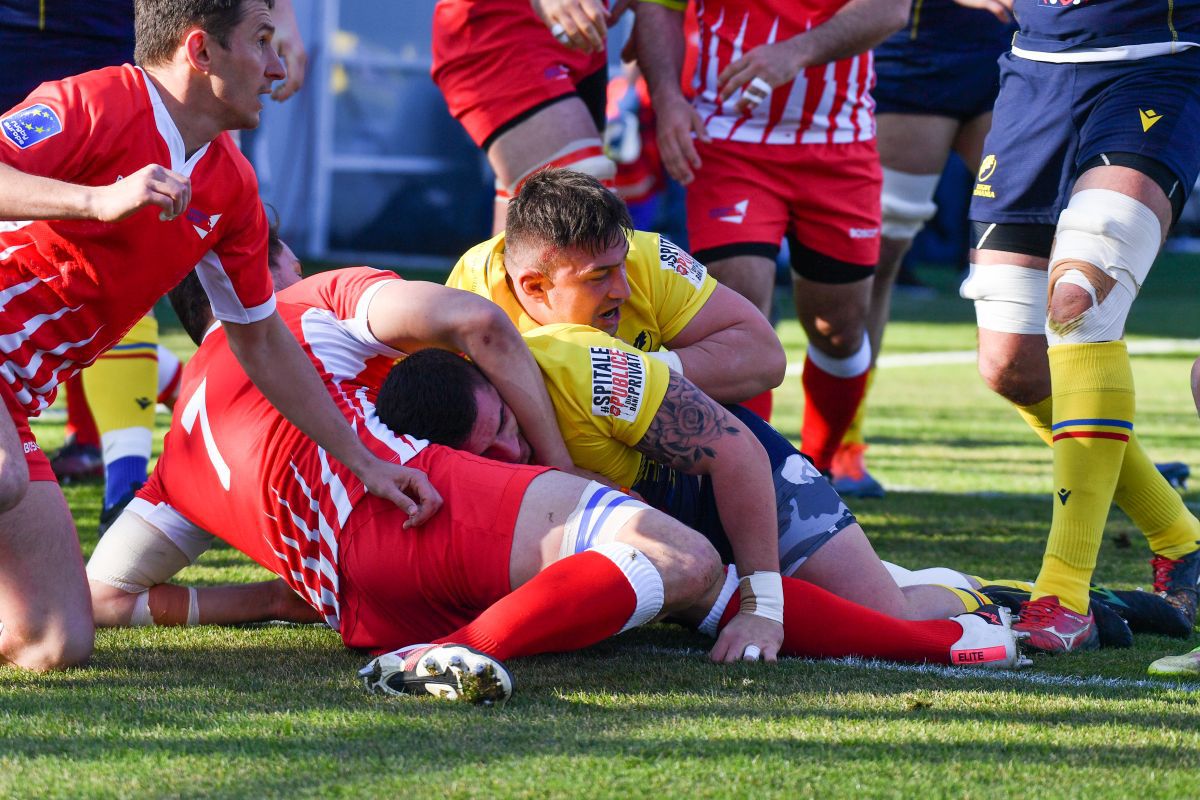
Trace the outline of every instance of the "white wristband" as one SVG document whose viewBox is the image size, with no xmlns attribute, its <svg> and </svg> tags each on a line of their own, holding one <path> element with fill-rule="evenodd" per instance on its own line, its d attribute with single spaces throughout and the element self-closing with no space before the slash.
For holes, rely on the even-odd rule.
<svg viewBox="0 0 1200 800">
<path fill-rule="evenodd" d="M 683 366 L 680 358 L 675 352 L 664 349 L 647 353 L 645 354 L 664 363 L 673 371 L 680 375 L 684 373 Z"/>
<path fill-rule="evenodd" d="M 747 613 L 763 617 L 782 624 L 783 620 L 783 595 L 781 574 L 777 572 L 756 571 L 751 575 L 743 577 L 739 580 L 740 602 L 740 612 Z"/>
</svg>

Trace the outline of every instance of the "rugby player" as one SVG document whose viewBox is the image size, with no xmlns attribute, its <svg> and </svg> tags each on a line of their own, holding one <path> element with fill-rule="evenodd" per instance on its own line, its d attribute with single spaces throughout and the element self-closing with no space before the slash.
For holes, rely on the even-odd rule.
<svg viewBox="0 0 1200 800">
<path fill-rule="evenodd" d="M 1098 642 L 1087 591 L 1114 498 L 1146 536 L 1153 554 L 1154 588 L 1175 605 L 1189 628 L 1194 623 L 1200 560 L 1200 523 L 1147 457 L 1134 432 L 1134 388 L 1123 332 L 1132 303 L 1200 171 L 1200 150 L 1194 144 L 1200 117 L 1200 2 L 1148 3 L 1131 0 L 1098 0 L 1074 5 L 1017 0 L 1013 7 L 1020 26 L 1011 51 L 1001 58 L 1001 88 L 972 197 L 972 265 L 961 294 L 975 301 L 979 332 L 979 368 L 988 386 L 1014 404 L 1036 433 L 1054 448 L 1053 515 L 1041 571 L 1017 627 L 1032 634 L 1031 645 L 1053 653 L 1090 648 Z"/>
<path fill-rule="evenodd" d="M 767 320 L 743 297 L 716 282 L 703 265 L 661 235 L 634 230 L 625 204 L 589 175 L 562 169 L 548 169 L 532 175 L 508 208 L 506 232 L 471 249 L 456 263 L 446 285 L 474 292 L 497 303 L 521 332 L 546 324 L 571 323 L 591 325 L 665 361 L 722 404 L 741 402 L 781 383 L 787 365 L 783 348 Z"/>
<path fill-rule="evenodd" d="M 0 221 L 0 294 L 4 305 L 0 388 L 7 412 L 0 417 L 0 661 L 40 671 L 86 662 L 95 635 L 80 549 L 63 495 L 27 423 L 53 400 L 58 382 L 84 367 L 121 338 L 163 293 L 198 264 L 240 363 L 277 406 L 374 491 L 404 504 L 420 523 L 436 510 L 439 500 L 423 474 L 372 456 L 321 391 L 321 382 L 278 317 L 267 269 L 267 226 L 252 169 L 224 132 L 258 125 L 262 96 L 284 73 L 272 42 L 271 0 L 138 0 L 135 6 L 136 65 L 113 67 L 42 85 L 0 120 Z"/>
<path fill-rule="evenodd" d="M 786 0 L 710 0 L 696 5 L 700 36 L 696 99 L 689 104 L 679 87 L 684 48 L 684 0 L 645 0 L 637 5 L 637 56 L 651 90 L 663 163 L 672 177 L 686 185 L 689 246 L 720 282 L 747 297 L 764 315 L 770 315 L 780 241 L 788 237 L 797 314 L 809 343 L 802 379 L 806 395 L 801 434 L 803 451 L 825 472 L 863 397 L 871 355 L 865 324 L 880 238 L 880 173 L 870 95 L 873 73 L 870 49 L 905 24 L 908 0 L 828 0 L 801 4 Z M 769 418 L 770 396 L 755 400 L 755 409 Z"/>
</svg>

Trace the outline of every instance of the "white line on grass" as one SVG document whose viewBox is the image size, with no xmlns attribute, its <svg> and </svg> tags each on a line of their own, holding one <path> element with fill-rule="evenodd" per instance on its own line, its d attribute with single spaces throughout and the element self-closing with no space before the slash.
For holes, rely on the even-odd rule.
<svg viewBox="0 0 1200 800">
<path fill-rule="evenodd" d="M 1092 677 L 1047 674 L 1026 670 L 965 668 L 938 664 L 907 664 L 852 657 L 819 661 L 804 659 L 817 663 L 856 668 L 938 676 L 957 680 L 976 679 L 1003 681 L 1013 681 L 1040 686 L 1057 687 L 1114 689 L 1165 689 L 1192 692 L 1200 691 L 1200 683 L 1189 684 L 1168 679 L 1162 680 Z M 646 645 L 635 648 L 640 652 L 657 655 L 687 656 L 691 657 L 707 655 L 707 650 L 696 648 L 675 648 Z"/>
<path fill-rule="evenodd" d="M 955 364 L 973 364 L 976 360 L 975 350 L 956 350 L 913 353 L 884 354 L 879 357 L 878 366 L 883 368 L 931 366 Z M 1190 355 L 1200 353 L 1200 339 L 1177 339 L 1161 338 L 1129 341 L 1128 346 L 1129 352 L 1134 355 L 1186 354 Z M 787 375 L 796 376 L 801 374 L 803 366 L 802 362 L 788 364 Z"/>
</svg>

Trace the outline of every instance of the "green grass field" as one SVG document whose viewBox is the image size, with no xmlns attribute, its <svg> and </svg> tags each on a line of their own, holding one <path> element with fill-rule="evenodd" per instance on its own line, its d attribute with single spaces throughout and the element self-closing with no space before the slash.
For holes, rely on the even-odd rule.
<svg viewBox="0 0 1200 800">
<path fill-rule="evenodd" d="M 278 796 L 297 797 L 606 797 L 1189 798 L 1200 794 L 1200 684 L 1146 679 L 1145 665 L 1161 655 L 1186 651 L 1197 643 L 1140 635 L 1133 648 L 1040 659 L 1026 671 L 996 673 L 864 663 L 788 661 L 775 665 L 714 666 L 704 660 L 705 639 L 665 625 L 636 631 L 581 653 L 512 661 L 517 694 L 504 710 L 482 710 L 429 700 L 376 698 L 363 693 L 353 674 L 366 659 L 343 649 L 336 634 L 318 627 L 263 627 L 102 631 L 91 667 L 47 677 L 0 670 L 0 797 Z M 886 499 L 853 504 L 881 556 L 909 566 L 949 565 L 989 576 L 1033 577 L 1037 569 L 1050 514 L 1050 455 L 1007 406 L 984 389 L 970 361 L 954 354 L 973 349 L 973 312 L 951 292 L 952 276 L 934 270 L 925 274 L 943 290 L 932 300 L 899 299 L 869 411 L 870 467 L 891 491 Z M 1139 435 L 1154 458 L 1200 464 L 1200 428 L 1188 390 L 1188 370 L 1200 343 L 1178 340 L 1162 354 L 1135 356 Z M 1198 338 L 1196 257 L 1171 257 L 1155 269 L 1130 326 L 1131 341 Z M 1100 558 L 1097 579 L 1121 588 L 1150 584 L 1145 545 L 1123 514 L 1113 511 Z M 257 579 L 267 575 L 235 551 L 217 548 L 181 577 L 198 585 Z M 86 555 L 94 547 L 99 487 L 67 487 Z M 799 379 L 792 376 L 778 395 L 776 424 L 793 435 L 799 424 Z M 794 365 L 803 360 L 802 338 L 794 321 L 780 327 Z M 47 450 L 62 440 L 61 422 L 47 421 L 36 432 Z M 898 356 L 939 352 L 944 363 L 914 365 Z"/>
</svg>

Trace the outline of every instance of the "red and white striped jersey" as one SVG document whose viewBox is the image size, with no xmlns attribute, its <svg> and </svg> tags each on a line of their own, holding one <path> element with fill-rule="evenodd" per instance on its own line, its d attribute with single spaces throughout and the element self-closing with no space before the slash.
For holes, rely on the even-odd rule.
<svg viewBox="0 0 1200 800">
<path fill-rule="evenodd" d="M 218 319 L 244 323 L 264 319 L 274 312 L 274 298 L 267 263 L 267 223 L 253 170 L 226 133 L 188 156 L 183 140 L 155 88 L 140 69 L 125 64 L 42 85 L 0 120 L 0 161 L 23 172 L 89 186 L 109 185 L 153 162 L 190 177 L 193 197 L 186 212 L 170 222 L 159 221 L 159 207 L 148 207 L 119 222 L 71 221 L 0 222 L 0 374 L 29 415 L 37 414 L 53 400 L 57 384 L 91 362 L 124 335 L 164 293 L 196 267 Z"/>
<path fill-rule="evenodd" d="M 871 52 L 804 69 L 792 82 L 775 88 L 767 99 L 746 115 L 736 109 L 737 93 L 726 103 L 719 102 L 717 78 L 724 69 L 758 46 L 784 41 L 826 21 L 844 5 L 847 0 L 696 0 L 696 11 L 700 25 L 700 42 L 694 82 L 696 107 L 710 136 L 717 140 L 786 145 L 866 141 L 875 137 L 874 103 L 869 93 L 875 81 Z"/>
<path fill-rule="evenodd" d="M 213 329 L 187 366 L 164 451 L 148 484 L 138 495 L 152 504 L 166 503 L 195 525 L 222 538 L 283 579 L 325 617 L 335 630 L 340 628 L 338 539 L 353 508 L 366 494 L 362 481 L 286 420 L 254 387 L 234 358 L 222 329 Z M 337 270 L 308 278 L 279 293 L 279 313 L 318 370 L 334 402 L 375 456 L 403 464 L 427 446 L 424 440 L 394 435 L 375 417 L 374 399 L 386 373 L 400 353 L 374 338 L 366 322 L 367 307 L 378 290 L 397 277 L 393 273 L 364 267 Z"/>
</svg>

